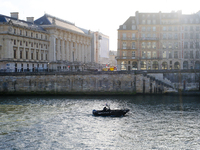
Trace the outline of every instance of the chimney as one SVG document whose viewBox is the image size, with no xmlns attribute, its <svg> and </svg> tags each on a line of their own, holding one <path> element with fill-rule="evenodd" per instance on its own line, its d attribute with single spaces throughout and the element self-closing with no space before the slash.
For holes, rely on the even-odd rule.
<svg viewBox="0 0 200 150">
<path fill-rule="evenodd" d="M 27 17 L 27 22 L 35 23 L 34 22 L 34 17 Z"/>
<path fill-rule="evenodd" d="M 20 13 L 16 12 L 12 12 L 10 13 L 12 18 L 18 19 L 18 14 Z"/>
</svg>

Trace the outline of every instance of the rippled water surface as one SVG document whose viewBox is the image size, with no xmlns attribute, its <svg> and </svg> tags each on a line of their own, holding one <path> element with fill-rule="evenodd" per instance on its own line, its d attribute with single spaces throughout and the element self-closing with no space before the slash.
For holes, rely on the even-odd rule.
<svg viewBox="0 0 200 150">
<path fill-rule="evenodd" d="M 200 97 L 156 96 L 143 96 L 121 97 L 92 97 L 0 97 L 0 149 L 43 149 L 47 150 L 52 149 L 119 149 L 191 149 L 200 149 Z M 130 112 L 124 117 L 95 117 L 91 114 L 93 109 L 102 109 L 105 103 L 110 104 L 111 108 L 129 108 Z"/>
</svg>

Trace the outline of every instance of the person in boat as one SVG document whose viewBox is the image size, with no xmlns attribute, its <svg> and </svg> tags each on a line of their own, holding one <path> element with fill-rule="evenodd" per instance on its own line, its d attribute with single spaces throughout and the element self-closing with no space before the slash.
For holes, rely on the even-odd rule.
<svg viewBox="0 0 200 150">
<path fill-rule="evenodd" d="M 103 109 L 103 111 L 110 111 L 110 107 L 106 104 L 106 105 Z"/>
</svg>

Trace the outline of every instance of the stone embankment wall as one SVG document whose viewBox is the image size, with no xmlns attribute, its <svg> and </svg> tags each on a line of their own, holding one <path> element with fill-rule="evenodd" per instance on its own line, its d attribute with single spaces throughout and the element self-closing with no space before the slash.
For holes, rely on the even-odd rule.
<svg viewBox="0 0 200 150">
<path fill-rule="evenodd" d="M 0 94 L 8 94 L 6 95 L 13 94 L 54 94 L 75 95 L 112 95 L 112 94 L 116 95 L 125 94 L 148 93 L 161 93 L 167 90 L 166 86 L 149 77 L 142 74 L 113 72 L 111 73 L 86 73 L 81 72 L 77 73 L 57 73 L 39 74 L 41 73 L 35 74 L 29 74 L 23 75 L 25 74 L 0 75 Z"/>
</svg>

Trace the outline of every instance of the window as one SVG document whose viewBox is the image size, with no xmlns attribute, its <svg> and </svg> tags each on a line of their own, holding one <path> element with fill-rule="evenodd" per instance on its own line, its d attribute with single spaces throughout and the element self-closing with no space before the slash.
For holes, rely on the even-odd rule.
<svg viewBox="0 0 200 150">
<path fill-rule="evenodd" d="M 178 42 L 175 42 L 174 44 L 174 48 L 177 49 L 178 49 Z"/>
<path fill-rule="evenodd" d="M 196 48 L 199 49 L 199 42 L 196 42 Z"/>
<path fill-rule="evenodd" d="M 146 24 L 146 20 L 142 20 L 142 24 Z"/>
<path fill-rule="evenodd" d="M 127 56 L 126 55 L 126 51 L 123 51 L 122 54 L 123 57 Z"/>
<path fill-rule="evenodd" d="M 22 46 L 22 41 L 20 41 L 20 46 Z"/>
<path fill-rule="evenodd" d="M 153 31 L 156 31 L 156 27 L 154 25 L 153 27 Z"/>
<path fill-rule="evenodd" d="M 147 24 L 151 24 L 151 20 L 147 20 Z"/>
<path fill-rule="evenodd" d="M 168 31 L 172 31 L 172 27 L 170 25 L 168 28 Z"/>
<path fill-rule="evenodd" d="M 28 59 L 28 51 L 26 51 L 26 59 Z"/>
<path fill-rule="evenodd" d="M 122 61 L 121 64 L 121 70 L 126 70 L 126 61 Z"/>
<path fill-rule="evenodd" d="M 40 53 L 36 52 L 36 60 L 38 60 L 38 54 Z"/>
<path fill-rule="evenodd" d="M 33 47 L 33 42 L 31 42 L 31 47 Z"/>
<path fill-rule="evenodd" d="M 168 44 L 168 48 L 171 49 L 172 49 L 172 43 L 170 41 Z"/>
<path fill-rule="evenodd" d="M 191 49 L 195 48 L 193 46 L 193 42 L 190 42 L 190 49 Z"/>
<path fill-rule="evenodd" d="M 199 33 L 196 33 L 196 39 L 199 39 Z"/>
<path fill-rule="evenodd" d="M 164 25 L 163 30 L 164 31 L 166 31 L 166 27 Z"/>
<path fill-rule="evenodd" d="M 184 49 L 188 49 L 188 42 L 184 42 Z"/>
<path fill-rule="evenodd" d="M 38 34 L 36 34 L 36 38 L 38 38 Z"/>
<path fill-rule="evenodd" d="M 162 44 L 163 49 L 166 49 L 167 46 L 165 45 L 167 45 L 164 41 Z"/>
<path fill-rule="evenodd" d="M 28 46 L 28 42 L 26 42 L 26 46 Z"/>
<path fill-rule="evenodd" d="M 126 40 L 126 33 L 123 33 L 123 40 Z"/>
<path fill-rule="evenodd" d="M 152 42 L 152 48 L 155 49 L 156 49 L 156 42 Z"/>
<path fill-rule="evenodd" d="M 142 27 L 142 31 L 145 31 L 145 27 Z"/>
<path fill-rule="evenodd" d="M 163 58 L 166 58 L 166 51 L 163 51 Z"/>
<path fill-rule="evenodd" d="M 16 50 L 14 50 L 14 59 L 16 59 Z"/>
<path fill-rule="evenodd" d="M 16 40 L 14 40 L 14 45 L 16 45 Z"/>
<path fill-rule="evenodd" d="M 16 29 L 14 29 L 14 34 L 16 34 Z"/>
<path fill-rule="evenodd" d="M 25 32 L 26 36 L 28 36 L 28 32 L 26 30 Z"/>
<path fill-rule="evenodd" d="M 153 58 L 157 58 L 157 56 L 156 51 L 153 51 Z"/>
<path fill-rule="evenodd" d="M 135 57 L 135 51 L 132 51 L 132 57 L 136 58 Z"/>
<path fill-rule="evenodd" d="M 151 27 L 149 25 L 147 28 L 147 31 L 151 31 Z"/>
<path fill-rule="evenodd" d="M 46 52 L 46 61 L 48 57 L 47 53 Z"/>
<path fill-rule="evenodd" d="M 43 39 L 43 35 L 41 35 L 41 39 Z"/>
<path fill-rule="evenodd" d="M 146 56 L 146 52 L 144 51 L 142 51 L 142 58 L 145 58 Z"/>
<path fill-rule="evenodd" d="M 169 58 L 172 58 L 172 53 L 173 52 L 169 51 Z"/>
<path fill-rule="evenodd" d="M 153 24 L 156 24 L 156 20 L 153 20 Z"/>
<path fill-rule="evenodd" d="M 190 31 L 193 31 L 193 26 L 190 26 Z"/>
<path fill-rule="evenodd" d="M 31 58 L 33 61 L 33 51 L 31 51 Z"/>
<path fill-rule="evenodd" d="M 33 37 L 33 33 L 31 31 L 31 37 Z"/>
<path fill-rule="evenodd" d="M 22 51 L 20 51 L 20 59 L 22 59 Z"/>
<path fill-rule="evenodd" d="M 185 33 L 185 34 L 184 38 L 187 39 L 188 39 L 188 33 Z"/>
<path fill-rule="evenodd" d="M 132 25 L 132 30 L 136 30 L 136 26 L 134 25 Z"/>
<path fill-rule="evenodd" d="M 132 33 L 132 39 L 135 39 L 135 33 Z"/>
<path fill-rule="evenodd" d="M 152 66 L 153 71 L 154 70 L 158 70 L 158 66 L 159 66 L 157 61 L 153 61 Z"/>
<path fill-rule="evenodd" d="M 145 44 L 146 46 L 145 42 L 142 42 L 142 49 L 145 49 Z"/>
<path fill-rule="evenodd" d="M 20 35 L 22 35 L 22 30 L 20 30 Z"/>
<path fill-rule="evenodd" d="M 188 26 L 185 26 L 185 31 L 188 31 Z"/>
<path fill-rule="evenodd" d="M 199 58 L 200 54 L 199 56 L 199 51 L 196 51 L 196 59 L 200 59 Z"/>
<path fill-rule="evenodd" d="M 147 48 L 150 49 L 151 47 L 151 42 L 147 42 Z"/>
<path fill-rule="evenodd" d="M 190 39 L 193 39 L 193 33 L 190 33 Z"/>
<path fill-rule="evenodd" d="M 41 54 L 41 60 L 43 60 L 43 51 Z"/>
<path fill-rule="evenodd" d="M 178 58 L 178 51 L 174 51 L 174 58 Z"/>
<path fill-rule="evenodd" d="M 167 34 L 165 33 L 163 33 L 163 39 L 167 39 Z"/>
<path fill-rule="evenodd" d="M 123 42 L 123 49 L 126 49 L 126 42 Z"/>
<path fill-rule="evenodd" d="M 132 49 L 135 49 L 135 42 L 132 42 Z"/>
<path fill-rule="evenodd" d="M 172 39 L 172 33 L 169 33 L 168 35 L 168 39 Z"/>
<path fill-rule="evenodd" d="M 186 59 L 190 58 L 188 57 L 189 55 L 188 51 L 184 51 L 184 58 Z"/>
<path fill-rule="evenodd" d="M 174 28 L 174 31 L 178 31 L 178 27 L 176 25 Z"/>
<path fill-rule="evenodd" d="M 193 51 L 190 51 L 190 58 L 193 59 Z"/>
<path fill-rule="evenodd" d="M 147 66 L 146 62 L 145 61 L 141 61 L 140 65 L 141 69 L 142 70 L 146 70 Z"/>
<path fill-rule="evenodd" d="M 147 58 L 151 58 L 151 51 L 147 51 Z"/>
<path fill-rule="evenodd" d="M 126 25 L 123 25 L 123 29 L 126 29 Z"/>
<path fill-rule="evenodd" d="M 196 31 L 199 31 L 199 26 L 196 26 Z"/>
<path fill-rule="evenodd" d="M 178 34 L 176 32 L 174 35 L 174 39 L 178 39 Z"/>
</svg>

